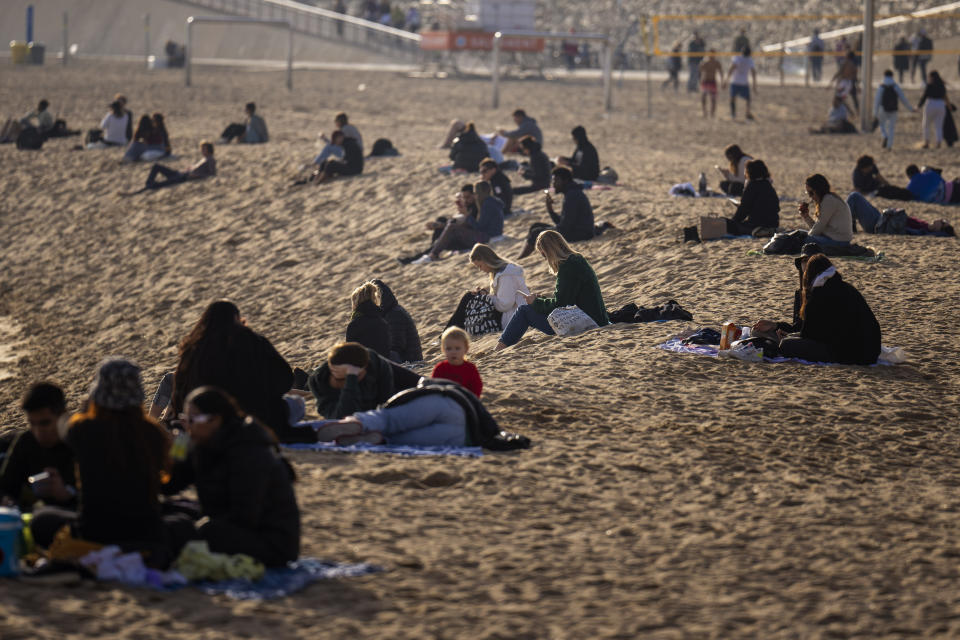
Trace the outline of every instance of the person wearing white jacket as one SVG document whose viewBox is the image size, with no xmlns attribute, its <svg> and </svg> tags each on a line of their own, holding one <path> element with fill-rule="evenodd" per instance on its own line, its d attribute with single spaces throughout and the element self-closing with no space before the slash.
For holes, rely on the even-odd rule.
<svg viewBox="0 0 960 640">
<path fill-rule="evenodd" d="M 525 295 L 529 295 L 529 290 L 526 284 L 522 267 L 514 263 L 504 260 L 489 246 L 479 243 L 472 248 L 469 258 L 473 266 L 490 275 L 490 283 L 489 288 L 479 288 L 476 293 L 486 294 L 490 302 L 502 315 L 502 327 L 506 326 L 515 313 L 519 305 L 526 303 Z"/>
</svg>

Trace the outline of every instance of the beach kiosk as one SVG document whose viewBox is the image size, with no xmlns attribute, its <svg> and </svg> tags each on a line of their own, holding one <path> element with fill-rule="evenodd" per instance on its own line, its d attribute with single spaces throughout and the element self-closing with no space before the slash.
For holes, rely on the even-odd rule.
<svg viewBox="0 0 960 640">
<path fill-rule="evenodd" d="M 499 31 L 533 31 L 535 26 L 536 0 L 470 0 L 466 5 L 464 14 L 456 18 L 449 18 L 435 25 L 437 29 L 422 32 L 421 49 L 425 51 L 454 52 L 479 52 L 492 51 L 494 34 Z M 501 51 L 523 53 L 541 53 L 544 49 L 544 38 L 521 36 L 505 36 L 501 45 Z"/>
</svg>

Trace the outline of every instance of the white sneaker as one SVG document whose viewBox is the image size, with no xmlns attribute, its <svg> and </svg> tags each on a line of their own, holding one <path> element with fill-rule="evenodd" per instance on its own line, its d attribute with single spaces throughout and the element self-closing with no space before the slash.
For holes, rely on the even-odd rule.
<svg viewBox="0 0 960 640">
<path fill-rule="evenodd" d="M 424 254 L 424 255 L 417 259 L 411 262 L 410 264 L 426 264 L 434 261 L 432 257 L 428 254 Z"/>
</svg>

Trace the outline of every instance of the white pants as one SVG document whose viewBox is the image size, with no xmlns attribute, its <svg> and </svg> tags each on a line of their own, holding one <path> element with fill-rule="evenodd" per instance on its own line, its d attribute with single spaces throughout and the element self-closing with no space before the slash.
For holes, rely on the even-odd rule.
<svg viewBox="0 0 960 640">
<path fill-rule="evenodd" d="M 923 137 L 925 143 L 929 143 L 933 137 L 938 145 L 943 141 L 943 127 L 946 111 L 945 101 L 942 99 L 928 99 L 925 106 L 922 123 Z M 929 127 L 933 128 L 934 135 L 930 137 L 929 132 Z"/>
<path fill-rule="evenodd" d="M 878 112 L 877 116 L 882 136 L 886 139 L 886 147 L 892 149 L 894 138 L 895 128 L 898 116 L 898 111 L 887 111 L 881 108 Z"/>
</svg>

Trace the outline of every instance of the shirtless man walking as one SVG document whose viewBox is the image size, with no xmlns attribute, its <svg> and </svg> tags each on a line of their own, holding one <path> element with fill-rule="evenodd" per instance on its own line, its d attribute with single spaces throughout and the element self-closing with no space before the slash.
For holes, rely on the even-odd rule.
<svg viewBox="0 0 960 640">
<path fill-rule="evenodd" d="M 718 87 L 718 76 L 722 75 L 722 66 L 716 58 L 713 52 L 709 52 L 705 62 L 700 67 L 700 78 L 701 100 L 703 117 L 707 117 L 707 101 L 709 95 L 710 105 L 710 117 L 714 119 L 716 110 Z"/>
</svg>

